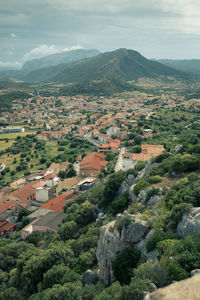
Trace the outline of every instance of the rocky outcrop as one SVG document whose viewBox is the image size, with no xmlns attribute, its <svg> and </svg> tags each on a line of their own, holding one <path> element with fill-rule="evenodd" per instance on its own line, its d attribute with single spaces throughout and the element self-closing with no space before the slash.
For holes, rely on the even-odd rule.
<svg viewBox="0 0 200 300">
<path fill-rule="evenodd" d="M 90 284 L 94 283 L 94 282 L 97 277 L 91 270 L 88 270 L 83 274 L 82 281 L 84 284 Z"/>
<path fill-rule="evenodd" d="M 191 274 L 191 278 L 193 276 L 199 275 L 197 274 L 200 274 L 200 269 L 196 269 L 192 270 L 190 274 Z"/>
<path fill-rule="evenodd" d="M 118 216 L 117 220 L 111 222 L 101 227 L 97 250 L 97 257 L 99 268 L 99 278 L 107 285 L 111 283 L 114 280 L 112 270 L 112 263 L 116 257 L 121 251 L 129 246 L 136 246 L 141 240 L 145 238 L 145 237 L 149 231 L 149 227 L 146 222 L 138 218 L 134 215 L 128 215 L 129 219 L 129 224 L 123 226 L 119 225 L 122 224 L 122 218 L 126 218 L 127 216 L 120 215 L 122 216 Z"/>
<path fill-rule="evenodd" d="M 183 215 L 182 219 L 178 224 L 176 232 L 178 236 L 179 237 L 183 238 L 187 236 L 194 235 L 198 233 L 200 233 L 200 208 L 192 208 L 190 212 Z"/>
<path fill-rule="evenodd" d="M 190 300 L 199 300 L 200 298 L 200 275 L 197 275 L 193 277 L 188 279 L 177 282 L 168 286 L 164 288 L 159 289 L 153 293 L 149 294 L 144 297 L 144 300 L 181 300 L 185 299 Z"/>
<path fill-rule="evenodd" d="M 176 145 L 173 150 L 173 153 L 174 155 L 182 152 L 184 148 L 184 146 L 180 144 L 181 145 Z"/>
</svg>

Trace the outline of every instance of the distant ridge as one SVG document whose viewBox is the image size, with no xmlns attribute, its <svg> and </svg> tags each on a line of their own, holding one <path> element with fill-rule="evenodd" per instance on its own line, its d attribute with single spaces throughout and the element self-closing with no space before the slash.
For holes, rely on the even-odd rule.
<svg viewBox="0 0 200 300">
<path fill-rule="evenodd" d="M 197 75 L 200 75 L 200 59 L 188 59 L 180 60 L 164 59 L 160 59 L 158 60 L 154 60 L 161 63 L 167 66 L 181 70 L 185 72 L 190 72 Z"/>
<path fill-rule="evenodd" d="M 39 59 L 33 59 L 26 62 L 23 66 L 23 70 L 26 71 L 31 72 L 31 71 L 56 65 L 64 63 L 69 63 L 83 59 L 90 57 L 96 56 L 100 54 L 99 50 L 93 49 L 79 49 L 75 50 L 67 51 L 50 55 L 43 57 Z"/>
</svg>

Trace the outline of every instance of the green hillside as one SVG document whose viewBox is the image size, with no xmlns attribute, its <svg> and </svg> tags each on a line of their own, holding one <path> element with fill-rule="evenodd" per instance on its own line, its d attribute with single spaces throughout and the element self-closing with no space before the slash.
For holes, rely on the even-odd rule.
<svg viewBox="0 0 200 300">
<path fill-rule="evenodd" d="M 179 60 L 161 59 L 157 61 L 167 66 L 181 70 L 185 72 L 189 72 L 193 73 L 197 75 L 200 75 L 200 59 Z"/>
<path fill-rule="evenodd" d="M 118 50 L 101 54 L 96 57 L 80 61 L 66 66 L 66 68 L 59 74 L 54 77 L 54 81 L 69 82 L 82 82 L 86 80 L 98 80 L 106 78 L 108 79 L 117 77 L 123 80 L 133 80 L 137 78 L 144 77 L 155 77 L 161 75 L 184 75 L 184 73 L 180 71 L 171 68 L 157 62 L 152 61 L 147 59 L 136 51 L 124 49 L 118 49 Z"/>
<path fill-rule="evenodd" d="M 134 86 L 130 84 L 129 84 L 124 81 L 115 78 L 113 79 L 108 79 L 93 81 L 86 81 L 82 83 L 75 84 L 69 87 L 64 88 L 60 90 L 60 94 L 65 95 L 73 95 L 82 94 L 91 95 L 95 95 L 99 96 L 104 95 L 108 96 L 113 94 L 114 93 L 126 91 L 130 91 L 134 90 Z"/>
</svg>

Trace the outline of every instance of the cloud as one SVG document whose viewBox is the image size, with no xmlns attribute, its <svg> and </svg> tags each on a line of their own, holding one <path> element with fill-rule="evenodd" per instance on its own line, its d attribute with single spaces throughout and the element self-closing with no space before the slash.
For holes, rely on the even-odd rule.
<svg viewBox="0 0 200 300">
<path fill-rule="evenodd" d="M 49 55 L 58 53 L 67 51 L 80 49 L 83 48 L 79 45 L 70 47 L 63 48 L 61 49 L 55 45 L 50 45 L 43 44 L 45 45 L 40 45 L 40 46 L 35 48 L 31 50 L 25 54 L 24 55 L 22 59 L 23 62 L 28 61 L 26 60 L 38 59 Z"/>
<path fill-rule="evenodd" d="M 13 38 L 17 38 L 17 35 L 15 33 L 11 33 L 10 36 Z"/>
<path fill-rule="evenodd" d="M 12 62 L 14 63 L 10 62 L 4 62 L 0 61 L 0 68 L 3 69 L 11 69 L 13 68 L 16 69 L 14 68 L 19 69 L 23 66 L 22 65 L 20 62 Z"/>
</svg>

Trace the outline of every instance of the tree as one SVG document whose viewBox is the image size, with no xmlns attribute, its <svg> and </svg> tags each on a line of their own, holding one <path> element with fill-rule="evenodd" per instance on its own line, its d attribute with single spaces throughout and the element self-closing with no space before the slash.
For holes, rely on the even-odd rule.
<svg viewBox="0 0 200 300">
<path fill-rule="evenodd" d="M 140 254 L 138 251 L 131 247 L 127 247 L 129 248 L 125 248 L 120 254 L 118 254 L 115 260 L 112 264 L 113 276 L 114 274 L 115 279 L 121 283 L 122 284 L 127 284 L 129 283 L 131 278 L 132 268 L 135 268 L 137 265 L 140 258 Z"/>
</svg>

